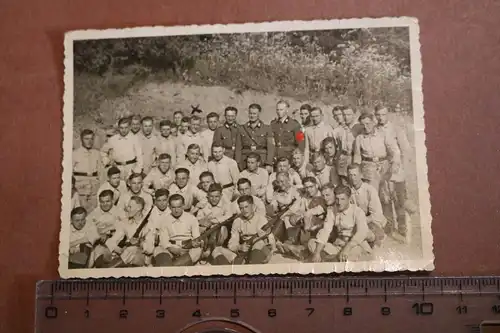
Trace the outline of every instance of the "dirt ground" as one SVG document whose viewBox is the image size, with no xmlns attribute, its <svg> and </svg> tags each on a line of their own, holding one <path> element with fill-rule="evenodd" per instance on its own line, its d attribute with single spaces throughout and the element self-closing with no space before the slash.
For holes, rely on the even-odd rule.
<svg viewBox="0 0 500 333">
<path fill-rule="evenodd" d="M 103 144 L 105 126 L 113 125 L 121 117 L 128 114 L 139 114 L 143 116 L 152 116 L 155 120 L 170 119 L 174 111 L 180 110 L 187 114 L 191 112 L 191 106 L 199 105 L 205 115 L 211 112 L 222 114 L 225 107 L 234 105 L 240 111 L 237 119 L 240 124 L 247 120 L 246 111 L 250 103 L 259 103 L 262 107 L 261 119 L 268 124 L 275 116 L 275 103 L 282 98 L 274 94 L 265 94 L 252 91 L 233 91 L 227 88 L 214 86 L 209 87 L 201 86 L 191 86 L 174 83 L 149 83 L 142 86 L 131 89 L 126 96 L 105 101 L 93 112 L 88 114 L 75 116 L 73 132 L 73 140 L 75 148 L 79 146 L 79 134 L 82 129 L 87 128 L 94 129 L 97 134 L 96 145 L 98 149 Z M 421 257 L 420 220 L 418 214 L 411 216 L 412 236 L 411 245 L 405 245 L 390 237 L 386 239 L 382 247 L 376 250 L 374 254 L 376 260 L 391 260 L 414 259 Z M 416 166 L 414 148 L 411 156 L 405 156 L 405 169 L 407 180 L 408 197 L 418 206 Z M 411 147 L 414 147 L 413 119 L 409 116 L 391 114 L 392 121 L 406 130 Z M 291 105 L 291 110 L 298 110 L 301 104 L 308 103 L 321 107 L 325 113 L 327 122 L 334 124 L 331 113 L 332 105 L 326 105 L 312 101 L 302 101 L 285 98 Z M 281 255 L 275 255 L 270 262 L 293 262 L 293 259 L 282 258 Z"/>
</svg>

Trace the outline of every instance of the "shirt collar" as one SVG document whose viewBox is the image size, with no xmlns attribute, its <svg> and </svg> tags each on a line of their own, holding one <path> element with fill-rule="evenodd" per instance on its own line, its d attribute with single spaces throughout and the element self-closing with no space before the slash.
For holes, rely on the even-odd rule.
<svg viewBox="0 0 500 333">
<path fill-rule="evenodd" d="M 289 117 L 288 115 L 286 116 L 281 120 L 280 121 L 277 117 L 276 121 L 282 123 L 282 124 L 284 123 L 288 123 L 289 121 Z"/>
<path fill-rule="evenodd" d="M 256 126 L 251 126 L 253 125 L 249 122 L 251 121 L 247 122 L 247 125 L 246 123 L 247 127 L 252 128 L 260 128 L 262 125 L 262 121 L 260 120 L 258 120 L 255 125 Z"/>
<path fill-rule="evenodd" d="M 238 126 L 236 125 L 238 124 L 234 123 L 231 125 L 230 125 L 226 122 L 225 121 L 224 126 L 229 129 L 231 127 L 235 128 Z"/>
</svg>

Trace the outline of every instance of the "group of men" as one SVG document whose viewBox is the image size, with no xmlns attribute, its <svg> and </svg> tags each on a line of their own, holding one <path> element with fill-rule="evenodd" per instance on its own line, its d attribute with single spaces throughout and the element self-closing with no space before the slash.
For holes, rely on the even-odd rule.
<svg viewBox="0 0 500 333">
<path fill-rule="evenodd" d="M 73 185 L 69 253 L 69 268 L 96 268 L 152 266 L 187 266 L 199 263 L 216 265 L 268 263 L 274 253 L 299 260 L 312 262 L 358 260 L 369 257 L 375 248 L 381 245 L 387 235 L 406 234 L 406 188 L 402 160 L 410 149 L 405 134 L 388 121 L 388 108 L 380 106 L 357 117 L 350 106 L 333 107 L 334 126 L 325 122 L 323 109 L 305 104 L 299 108 L 299 121 L 289 116 L 289 103 L 280 100 L 276 105 L 276 117 L 269 125 L 260 120 L 262 109 L 259 104 L 251 104 L 248 109 L 248 122 L 239 125 L 236 121 L 238 110 L 230 106 L 224 110 L 224 122 L 220 124 L 217 112 L 206 115 L 207 128 L 202 130 L 202 120 L 197 109 L 188 118 L 180 111 L 174 112 L 172 121 L 163 119 L 156 125 L 152 117 L 133 116 L 119 119 L 117 133 L 112 129 L 106 130 L 107 140 L 98 151 L 94 146 L 95 133 L 87 128 L 81 132 L 81 146 L 73 151 Z"/>
</svg>

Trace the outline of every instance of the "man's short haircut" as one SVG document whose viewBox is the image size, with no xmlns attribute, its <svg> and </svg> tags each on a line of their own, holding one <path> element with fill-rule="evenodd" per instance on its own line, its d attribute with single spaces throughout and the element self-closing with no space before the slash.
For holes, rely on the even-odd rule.
<svg viewBox="0 0 500 333">
<path fill-rule="evenodd" d="M 312 107 L 310 111 L 310 113 L 311 113 L 315 111 L 319 111 L 321 113 L 319 114 L 323 114 L 323 112 L 321 108 L 319 107 Z"/>
<path fill-rule="evenodd" d="M 287 162 L 289 164 L 290 161 L 289 160 L 287 157 L 281 156 L 283 157 L 278 158 L 277 162 L 275 163 L 278 164 L 282 162 Z"/>
<path fill-rule="evenodd" d="M 326 138 L 322 140 L 321 145 L 321 147 L 324 149 L 325 148 L 327 144 L 334 144 L 332 145 L 336 146 L 336 142 L 334 138 L 332 137 L 326 137 Z"/>
<path fill-rule="evenodd" d="M 141 197 L 135 195 L 130 198 L 130 201 L 133 201 L 139 205 L 143 208 L 144 208 L 145 204 L 145 200 Z"/>
<path fill-rule="evenodd" d="M 304 152 L 299 148 L 295 148 L 292 152 L 292 156 L 297 155 L 301 154 L 299 155 L 304 156 Z"/>
<path fill-rule="evenodd" d="M 141 121 L 141 116 L 139 114 L 135 114 L 130 117 L 131 122 L 132 120 L 136 120 Z"/>
<path fill-rule="evenodd" d="M 348 172 L 350 170 L 355 170 L 355 169 L 359 171 L 360 173 L 361 171 L 361 165 L 357 163 L 354 163 L 350 164 L 347 168 Z"/>
<path fill-rule="evenodd" d="M 114 198 L 114 194 L 112 190 L 106 189 L 107 190 L 103 190 L 99 195 L 99 199 L 106 197 L 110 197 L 112 199 Z"/>
<path fill-rule="evenodd" d="M 119 168 L 115 166 L 113 166 L 109 168 L 107 172 L 107 176 L 110 177 L 116 174 L 121 174 L 121 172 Z"/>
<path fill-rule="evenodd" d="M 337 105 L 333 107 L 332 112 L 333 113 L 335 113 L 337 111 L 341 111 L 343 110 L 343 106 L 341 105 Z"/>
<path fill-rule="evenodd" d="M 180 201 L 178 200 L 182 201 L 183 206 L 185 204 L 185 200 L 183 196 L 180 194 L 174 194 L 169 197 L 169 204 L 171 205 L 173 201 Z"/>
<path fill-rule="evenodd" d="M 88 129 L 85 129 L 81 131 L 80 137 L 82 140 L 84 136 L 90 135 L 94 135 L 94 132 L 92 130 Z"/>
<path fill-rule="evenodd" d="M 226 114 L 228 111 L 232 111 L 236 113 L 237 115 L 238 111 L 237 108 L 233 106 L 229 106 L 225 108 L 224 113 Z"/>
<path fill-rule="evenodd" d="M 173 125 L 173 123 L 169 120 L 161 120 L 159 124 L 160 130 L 162 126 L 163 127 L 166 126 L 172 127 Z"/>
<path fill-rule="evenodd" d="M 175 171 L 175 175 L 177 175 L 183 173 L 187 175 L 188 177 L 190 174 L 190 173 L 188 169 L 184 168 L 177 168 Z"/>
<path fill-rule="evenodd" d="M 334 193 L 337 196 L 341 194 L 345 194 L 347 197 L 351 197 L 352 192 L 351 191 L 350 187 L 342 185 L 340 185 L 336 187 L 335 186 Z"/>
<path fill-rule="evenodd" d="M 260 105 L 256 103 L 253 103 L 249 105 L 248 109 L 257 109 L 260 113 L 262 110 L 262 109 L 261 105 Z"/>
<path fill-rule="evenodd" d="M 184 115 L 182 111 L 178 110 L 174 112 L 173 115 L 174 116 L 178 114 L 181 114 L 183 116 Z"/>
<path fill-rule="evenodd" d="M 315 177 L 307 176 L 302 179 L 302 183 L 305 184 L 303 183 L 309 182 L 317 185 L 318 183 L 316 178 Z"/>
<path fill-rule="evenodd" d="M 277 105 L 282 104 L 286 105 L 287 108 L 291 106 L 290 105 L 287 101 L 283 100 L 279 100 L 276 104 Z"/>
<path fill-rule="evenodd" d="M 83 207 L 76 207 L 72 209 L 70 215 L 72 219 L 74 217 L 72 216 L 83 214 L 87 214 L 87 212 L 85 208 Z"/>
<path fill-rule="evenodd" d="M 287 172 L 277 172 L 276 175 L 276 179 L 280 176 L 285 176 L 285 178 L 290 179 L 290 174 Z"/>
<path fill-rule="evenodd" d="M 144 177 L 142 173 L 138 173 L 132 172 L 134 173 L 131 173 L 128 179 L 130 181 L 131 181 L 136 178 L 137 178 L 141 177 L 139 178 L 144 179 Z"/>
<path fill-rule="evenodd" d="M 299 109 L 300 110 L 306 110 L 310 112 L 312 110 L 312 106 L 311 105 L 306 103 L 307 104 L 302 104 Z"/>
<path fill-rule="evenodd" d="M 336 186 L 332 183 L 330 182 L 328 183 L 327 183 L 321 186 L 321 191 L 327 190 L 328 189 L 332 191 L 334 191 L 335 187 Z"/>
<path fill-rule="evenodd" d="M 186 116 L 184 116 L 181 120 L 181 122 L 185 122 L 189 123 L 190 121 L 190 117 Z"/>
<path fill-rule="evenodd" d="M 162 153 L 158 156 L 158 160 L 170 159 L 171 161 L 171 155 L 167 153 Z"/>
<path fill-rule="evenodd" d="M 194 143 L 191 143 L 187 148 L 188 151 L 194 149 L 202 150 L 201 149 L 201 148 L 198 144 Z"/>
<path fill-rule="evenodd" d="M 191 116 L 191 117 L 189 121 L 191 122 L 196 121 L 201 121 L 201 118 L 199 116 L 195 115 Z"/>
<path fill-rule="evenodd" d="M 207 177 L 211 177 L 214 181 L 214 176 L 212 172 L 208 171 L 204 171 L 200 174 L 199 178 L 200 182 L 203 178 Z"/>
<path fill-rule="evenodd" d="M 358 121 L 360 122 L 365 119 L 370 119 L 371 121 L 375 121 L 374 115 L 371 113 L 365 112 L 367 113 L 363 113 L 359 116 Z"/>
<path fill-rule="evenodd" d="M 237 200 L 237 203 L 240 204 L 243 202 L 248 202 L 250 204 L 254 204 L 254 201 L 252 196 L 248 195 L 242 195 L 244 196 L 240 196 Z"/>
<path fill-rule="evenodd" d="M 207 121 L 209 120 L 207 119 L 215 118 L 219 119 L 220 118 L 219 114 L 218 114 L 214 112 L 210 112 L 206 117 Z"/>
<path fill-rule="evenodd" d="M 150 116 L 146 116 L 142 118 L 141 123 L 147 122 L 149 121 L 153 123 L 154 122 L 152 117 Z"/>
<path fill-rule="evenodd" d="M 324 158 L 323 154 L 319 153 L 314 153 L 312 154 L 311 155 L 311 162 L 313 162 L 319 159 L 320 159 Z"/>
<path fill-rule="evenodd" d="M 252 153 L 248 154 L 247 158 L 246 158 L 247 160 L 251 158 L 256 159 L 257 162 L 260 162 L 261 160 L 261 159 L 260 155 L 254 152 L 250 152 Z"/>
<path fill-rule="evenodd" d="M 220 183 L 214 183 L 209 186 L 208 193 L 213 192 L 215 191 L 223 193 L 222 192 L 222 187 Z"/>
<path fill-rule="evenodd" d="M 155 191 L 154 194 L 155 199 L 157 199 L 163 196 L 169 197 L 169 192 L 168 190 L 164 188 L 160 188 Z"/>
<path fill-rule="evenodd" d="M 377 104 L 374 109 L 374 113 L 375 112 L 385 109 L 388 109 L 388 107 L 382 104 Z"/>
<path fill-rule="evenodd" d="M 120 126 L 122 124 L 126 124 L 130 125 L 131 123 L 131 118 L 127 117 L 122 117 L 124 118 L 120 118 L 118 121 L 118 125 Z"/>
<path fill-rule="evenodd" d="M 214 148 L 225 148 L 221 142 L 213 142 L 211 146 L 212 150 Z"/>
<path fill-rule="evenodd" d="M 249 186 L 253 186 L 251 185 L 251 181 L 247 178 L 240 178 L 237 182 L 237 186 L 239 186 L 243 184 L 249 184 Z"/>
<path fill-rule="evenodd" d="M 350 105 L 346 104 L 342 106 L 342 111 L 349 110 L 350 110 L 354 112 L 354 107 L 353 107 Z"/>
</svg>

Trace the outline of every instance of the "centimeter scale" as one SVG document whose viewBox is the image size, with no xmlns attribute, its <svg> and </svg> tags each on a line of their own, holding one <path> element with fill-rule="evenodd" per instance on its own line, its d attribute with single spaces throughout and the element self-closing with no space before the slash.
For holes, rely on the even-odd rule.
<svg viewBox="0 0 500 333">
<path fill-rule="evenodd" d="M 262 332 L 294 332 L 464 332 L 487 333 L 500 332 L 500 277 L 429 278 L 398 277 L 392 278 L 279 277 L 259 277 L 255 278 L 217 278 L 86 280 L 41 281 L 37 286 L 36 305 L 36 333 L 89 332 L 123 333 L 132 332 L 203 332 L 209 333 L 230 332 L 239 333 Z"/>
</svg>

